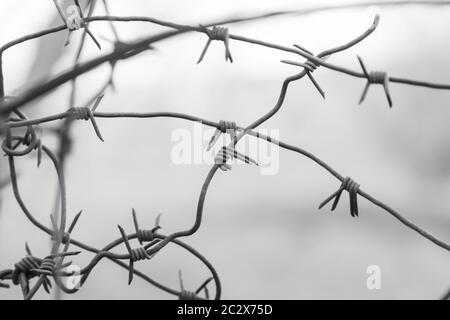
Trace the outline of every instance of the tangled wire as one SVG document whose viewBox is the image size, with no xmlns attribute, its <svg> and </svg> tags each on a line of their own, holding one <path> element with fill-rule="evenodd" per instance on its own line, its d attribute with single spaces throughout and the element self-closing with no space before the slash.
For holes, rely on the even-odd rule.
<svg viewBox="0 0 450 320">
<path fill-rule="evenodd" d="M 41 288 L 50 293 L 53 283 L 59 291 L 72 295 L 82 288 L 94 269 L 102 260 L 107 259 L 128 271 L 128 284 L 132 283 L 134 276 L 139 277 L 155 287 L 181 299 L 192 300 L 210 298 L 208 286 L 212 281 L 215 287 L 214 299 L 220 299 L 222 290 L 219 277 L 214 267 L 201 253 L 178 238 L 188 237 L 196 233 L 202 224 L 205 198 L 211 182 L 218 170 L 231 170 L 230 159 L 235 158 L 248 164 L 259 165 L 256 161 L 236 151 L 235 147 L 244 136 L 249 135 L 311 159 L 342 183 L 338 190 L 320 204 L 320 209 L 334 199 L 331 210 L 335 209 L 343 192 L 349 192 L 350 212 L 353 217 L 359 217 L 357 196 L 364 198 L 393 216 L 406 226 L 446 250 L 450 250 L 450 245 L 433 236 L 408 220 L 395 210 L 365 192 L 354 180 L 339 173 L 320 158 L 305 150 L 274 139 L 255 131 L 259 126 L 271 118 L 281 109 L 290 84 L 307 76 L 324 98 L 326 94 L 312 75 L 318 66 L 367 80 L 360 102 L 364 101 L 370 85 L 378 84 L 383 86 L 390 107 L 393 106 L 389 85 L 395 83 L 450 90 L 450 85 L 394 77 L 383 71 L 368 72 L 362 59 L 358 57 L 363 73 L 326 62 L 334 55 L 350 48 L 364 40 L 375 31 L 379 23 L 378 14 L 370 27 L 357 37 L 342 45 L 322 52 L 316 55 L 299 45 L 289 47 L 232 34 L 223 25 L 269 17 L 277 14 L 226 20 L 197 26 L 182 25 L 149 17 L 116 17 L 110 15 L 107 2 L 103 1 L 106 16 L 92 16 L 97 1 L 91 1 L 88 13 L 84 17 L 82 9 L 77 2 L 83 22 L 78 25 L 83 31 L 82 40 L 78 48 L 73 68 L 14 97 L 5 95 L 2 61 L 4 52 L 10 48 L 30 40 L 66 30 L 74 31 L 72 27 L 66 24 L 31 34 L 5 44 L 0 49 L 0 134 L 2 149 L 8 159 L 10 181 L 0 183 L 0 188 L 11 185 L 17 204 L 31 223 L 51 238 L 52 242 L 51 252 L 43 257 L 34 256 L 27 244 L 26 255 L 9 269 L 0 271 L 0 288 L 20 286 L 24 299 L 32 299 Z M 151 118 L 155 117 L 176 118 L 200 123 L 217 129 L 208 146 L 208 150 L 217 142 L 220 134 L 230 134 L 232 142 L 221 148 L 212 167 L 203 183 L 198 202 L 196 217 L 192 227 L 166 235 L 161 232 L 160 215 L 156 219 L 154 226 L 141 230 L 136 211 L 131 211 L 135 231 L 130 233 L 118 225 L 118 237 L 102 248 L 96 248 L 71 236 L 80 218 L 81 212 L 68 225 L 64 171 L 65 160 L 70 153 L 72 140 L 69 129 L 74 121 L 83 120 L 91 122 L 95 134 L 100 140 L 104 140 L 96 120 L 98 118 Z M 233 62 L 229 42 L 240 41 L 292 54 L 307 60 L 303 62 L 285 60 L 281 61 L 302 68 L 300 72 L 284 80 L 279 97 L 273 108 L 246 127 L 239 126 L 233 121 L 223 121 L 216 122 L 186 114 L 166 112 L 137 113 L 129 112 L 98 112 L 105 90 L 114 86 L 113 76 L 116 63 L 152 49 L 154 44 L 187 32 L 196 32 L 204 34 L 208 37 L 207 43 L 201 53 L 198 63 L 202 61 L 212 40 L 221 41 L 225 44 L 225 60 Z M 15 159 L 29 155 L 35 152 L 38 156 L 38 167 L 44 155 L 52 162 L 58 177 L 59 195 L 59 213 L 51 217 L 52 226 L 48 227 L 36 219 L 22 197 L 17 177 Z M 169 244 L 178 246 L 199 260 L 212 274 L 196 290 L 185 290 L 181 270 L 179 274 L 180 289 L 174 289 L 164 285 L 136 269 L 135 264 L 149 261 Z M 72 84 L 70 107 L 64 112 L 30 120 L 23 111 L 24 105 L 68 82 Z M 113 51 L 83 63 L 78 62 L 87 36 L 98 42 L 87 27 L 92 22 L 108 22 L 115 37 Z M 107 81 L 86 106 L 75 107 L 74 99 L 77 78 L 103 64 L 111 64 L 111 73 Z M 134 42 L 123 42 L 120 38 L 113 22 L 128 22 L 133 21 L 148 22 L 174 29 L 169 31 Z M 42 125 L 62 120 L 62 125 L 55 132 L 59 140 L 59 149 L 53 152 L 42 140 L 40 132 Z M 71 262 L 63 262 L 67 257 L 75 257 L 83 251 L 95 254 L 91 261 L 78 272 L 70 271 Z M 64 279 L 75 277 L 79 279 L 76 286 L 68 287 Z M 111 251 L 123 244 L 126 253 L 118 254 Z M 72 247 L 77 247 L 80 251 L 68 251 Z M 133 240 L 137 240 L 139 246 L 133 247 Z"/>
</svg>

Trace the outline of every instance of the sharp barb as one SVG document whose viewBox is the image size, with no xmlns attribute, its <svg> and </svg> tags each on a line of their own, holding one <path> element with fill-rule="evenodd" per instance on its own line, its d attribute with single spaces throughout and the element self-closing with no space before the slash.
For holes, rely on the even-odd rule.
<svg viewBox="0 0 450 320">
<path fill-rule="evenodd" d="M 356 217 L 354 203 L 354 199 L 351 192 L 350 194 L 349 192 L 349 197 L 350 209 L 350 213 L 352 217 Z"/>
<path fill-rule="evenodd" d="M 370 86 L 370 82 L 367 82 L 363 90 L 360 100 L 359 99 L 359 104 L 363 104 L 361 103 L 364 102 L 365 99 Z"/>
<path fill-rule="evenodd" d="M 392 108 L 393 104 L 389 88 L 389 79 L 387 75 L 386 76 L 383 85 L 384 89 L 389 105 L 390 108 Z"/>
<path fill-rule="evenodd" d="M 155 227 L 160 228 L 161 228 L 160 226 L 161 216 L 162 218 L 162 213 L 158 214 L 158 215 L 155 221 Z"/>
<path fill-rule="evenodd" d="M 354 201 L 354 205 L 355 215 L 357 217 L 359 217 L 359 211 L 357 199 L 357 195 L 355 194 L 353 194 Z"/>
<path fill-rule="evenodd" d="M 0 288 L 10 289 L 9 288 L 11 287 L 7 284 L 5 284 L 0 282 Z"/>
<path fill-rule="evenodd" d="M 104 142 L 104 140 L 99 129 L 94 116 L 91 111 L 89 116 L 95 132 L 98 138 L 103 142 Z"/>
<path fill-rule="evenodd" d="M 133 252 L 131 247 L 127 236 L 123 228 L 119 225 L 118 226 L 119 230 L 121 234 L 123 240 L 129 253 Z"/>
<path fill-rule="evenodd" d="M 358 55 L 357 57 L 361 67 L 367 79 L 369 78 L 369 74 L 361 57 Z"/>
<path fill-rule="evenodd" d="M 93 111 L 91 112 L 95 112 L 100 104 L 103 98 L 104 98 L 104 94 L 101 94 L 101 95 L 97 97 L 94 105 L 91 110 Z"/>
<path fill-rule="evenodd" d="M 341 189 L 339 189 L 339 191 L 336 196 L 333 203 L 331 210 L 332 211 L 334 211 L 336 208 L 339 202 L 343 190 Z"/>
<path fill-rule="evenodd" d="M 100 44 L 96 38 L 91 32 L 87 26 L 85 28 L 87 33 L 89 36 L 93 41 L 100 51 L 102 49 Z"/>
<path fill-rule="evenodd" d="M 297 44 L 294 44 L 293 46 L 302 51 L 307 53 L 311 55 L 314 55 L 312 52 L 301 46 Z"/>
<path fill-rule="evenodd" d="M 230 61 L 230 63 L 233 63 L 233 59 L 229 48 L 229 40 L 228 36 L 227 36 L 224 41 L 225 49 L 225 59 L 226 61 Z"/>
<path fill-rule="evenodd" d="M 129 272 L 128 285 L 132 285 L 131 284 L 133 280 L 134 274 L 134 263 L 130 258 L 129 267 Z"/>
<path fill-rule="evenodd" d="M 25 247 L 26 253 L 30 256 L 32 256 L 32 253 L 29 246 L 27 242 L 25 243 Z"/>
<path fill-rule="evenodd" d="M 200 56 L 197 62 L 197 64 L 200 64 L 203 60 L 209 47 L 211 43 L 211 39 L 208 39 L 208 40 L 205 46 L 202 51 Z"/>
<path fill-rule="evenodd" d="M 257 166 L 258 166 L 258 163 L 254 160 L 236 151 L 234 151 L 234 154 L 233 154 L 235 158 L 244 162 L 248 164 L 253 164 Z"/>
<path fill-rule="evenodd" d="M 39 140 L 37 148 L 37 167 L 39 168 L 41 164 L 42 160 L 42 142 L 39 138 Z"/>
<path fill-rule="evenodd" d="M 237 140 L 237 137 L 236 130 L 231 130 L 230 134 L 231 140 L 234 144 Z"/>
<path fill-rule="evenodd" d="M 68 230 L 68 233 L 71 234 L 75 227 L 83 211 L 81 210 L 74 218 Z"/>
<path fill-rule="evenodd" d="M 335 198 L 340 191 L 340 189 L 339 189 L 323 201 L 319 206 L 319 210 L 323 208 L 326 205 L 334 198 Z"/>
<path fill-rule="evenodd" d="M 179 282 L 181 291 L 184 291 L 185 289 L 183 279 L 182 272 L 180 269 L 178 273 L 179 278 Z"/>
<path fill-rule="evenodd" d="M 73 32 L 69 31 L 68 32 L 64 45 L 64 47 L 66 47 L 70 44 L 70 40 L 71 34 Z"/>
<path fill-rule="evenodd" d="M 324 100 L 325 98 L 325 94 L 323 90 L 322 90 L 320 86 L 315 79 L 311 73 L 312 72 L 306 72 L 307 75 L 315 87 L 319 92 L 323 98 Z"/>
<path fill-rule="evenodd" d="M 63 269 L 68 267 L 72 265 L 72 261 L 69 261 L 65 263 L 60 265 L 59 269 Z"/>
<path fill-rule="evenodd" d="M 214 278 L 211 277 L 207 279 L 195 292 L 195 294 L 198 294 L 202 291 L 200 290 L 206 289 L 208 285 Z"/>
<path fill-rule="evenodd" d="M 72 256 L 74 256 L 78 255 L 82 252 L 81 251 L 77 251 L 75 252 L 65 252 L 53 254 L 48 256 L 48 258 L 52 258 L 50 259 L 56 258 Z"/>
</svg>

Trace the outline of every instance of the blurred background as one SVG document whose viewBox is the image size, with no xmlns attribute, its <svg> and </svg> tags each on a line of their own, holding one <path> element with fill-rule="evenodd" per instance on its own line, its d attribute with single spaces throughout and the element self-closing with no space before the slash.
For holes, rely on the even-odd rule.
<svg viewBox="0 0 450 320">
<path fill-rule="evenodd" d="M 339 187 L 339 183 L 314 163 L 297 154 L 281 150 L 279 174 L 264 177 L 256 167 L 237 165 L 229 172 L 218 172 L 208 192 L 201 230 L 186 240 L 212 262 L 221 277 L 224 299 L 437 299 L 450 287 L 450 254 L 402 225 L 397 220 L 363 199 L 359 200 L 361 218 L 351 219 L 347 195 L 332 215 L 327 207 L 318 212 L 318 204 Z M 350 175 L 368 192 L 446 242 L 450 242 L 450 125 L 450 92 L 391 84 L 394 107 L 389 109 L 381 86 L 372 86 L 364 103 L 359 107 L 358 100 L 366 81 L 320 68 L 313 74 L 327 94 L 324 101 L 307 78 L 291 84 L 283 109 L 260 128 L 279 130 L 282 141 L 302 147 L 323 159 L 344 175 Z M 72 236 L 100 248 L 119 236 L 117 223 L 132 233 L 131 207 L 135 208 L 143 227 L 151 227 L 157 214 L 162 213 L 162 231 L 166 234 L 189 227 L 193 224 L 199 193 L 211 165 L 176 165 L 171 160 L 173 130 L 184 128 L 192 131 L 192 123 L 174 119 L 98 119 L 106 143 L 100 143 L 88 122 L 76 122 L 71 130 L 76 143 L 66 166 L 69 220 L 82 208 L 83 214 Z M 108 90 L 99 111 L 171 111 L 191 114 L 212 120 L 234 120 L 243 127 L 272 108 L 278 97 L 282 81 L 300 69 L 279 63 L 281 59 L 298 60 L 293 55 L 244 43 L 231 41 L 234 64 L 224 63 L 223 44 L 214 41 L 201 65 L 195 64 L 207 38 L 200 34 L 186 34 L 157 44 L 155 50 L 119 64 L 115 73 L 116 93 Z M 230 32 L 289 46 L 297 42 L 315 53 L 348 42 L 369 27 L 376 12 L 381 13 L 380 25 L 374 34 L 354 48 L 333 56 L 329 62 L 359 71 L 356 55 L 361 55 L 370 70 L 386 70 L 393 76 L 450 84 L 450 7 L 411 5 L 395 7 L 375 6 L 278 17 L 230 26 Z M 120 16 L 143 15 L 194 25 L 232 16 L 243 16 L 281 10 L 345 4 L 341 1 L 238 1 L 110 0 L 111 14 Z M 81 31 L 72 35 L 70 46 L 64 47 L 66 32 L 18 45 L 5 53 L 3 61 L 7 95 L 13 95 L 36 83 L 71 67 Z M 3 190 L 0 217 L 0 269 L 10 268 L 25 255 L 24 242 L 28 241 L 35 256 L 46 256 L 49 251 L 49 239 L 26 220 L 13 197 L 10 186 Z M 127 286 L 127 272 L 105 259 L 94 271 L 88 282 L 77 295 L 62 298 L 103 299 L 167 299 L 173 297 L 135 278 L 132 286 Z M 62 23 L 51 0 L 18 1 L 4 0 L 0 4 L 0 40 L 2 44 L 29 33 Z M 19 183 L 26 203 L 39 220 L 49 224 L 56 192 L 56 176 L 49 160 L 37 169 L 34 155 L 18 159 Z M 178 288 L 177 271 L 182 269 L 187 290 L 195 289 L 209 276 L 208 271 L 195 259 L 177 247 L 170 246 L 150 262 L 137 263 L 137 267 L 155 279 L 173 288 Z M 32 104 L 27 109 L 29 118 L 47 115 L 68 109 L 70 86 L 66 85 Z M 108 77 L 108 67 L 102 67 L 79 79 L 76 103 L 81 106 L 97 91 Z M 166 29 L 154 25 L 142 23 L 116 23 L 122 41 L 137 39 Z M 366 268 L 377 264 L 381 269 L 381 290 L 368 290 Z M 98 22 L 90 25 L 91 32 L 100 37 L 113 38 L 107 23 Z M 101 54 L 89 38 L 81 60 L 86 60 Z M 20 289 L 0 290 L 0 300 L 21 298 Z M 71 260 L 82 267 L 93 256 L 84 254 Z M 7 176 L 6 157 L 0 159 L 0 177 Z M 43 140 L 51 147 L 56 147 L 54 136 L 44 134 Z M 109 43 L 101 39 L 104 53 L 113 48 Z M 53 297 L 40 292 L 37 298 L 48 299 Z M 95 15 L 105 15 L 100 4 Z"/>
</svg>

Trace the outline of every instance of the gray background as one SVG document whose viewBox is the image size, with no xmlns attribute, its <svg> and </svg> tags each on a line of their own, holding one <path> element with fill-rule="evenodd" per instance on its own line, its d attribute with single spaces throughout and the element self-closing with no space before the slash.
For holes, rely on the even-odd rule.
<svg viewBox="0 0 450 320">
<path fill-rule="evenodd" d="M 339 186 L 337 181 L 311 161 L 287 151 L 280 151 L 280 173 L 263 177 L 255 167 L 236 165 L 231 172 L 217 174 L 208 193 L 203 224 L 199 232 L 187 240 L 213 263 L 221 276 L 224 298 L 309 299 L 313 298 L 374 299 L 435 299 L 450 287 L 449 254 L 403 226 L 391 216 L 361 198 L 359 219 L 350 218 L 347 195 L 343 197 L 335 213 L 317 210 L 318 204 Z M 351 175 L 368 191 L 443 240 L 450 241 L 450 210 L 449 92 L 391 84 L 394 109 L 389 109 L 381 87 L 372 87 L 363 106 L 356 105 L 365 81 L 320 68 L 314 75 L 328 95 L 325 102 L 306 78 L 290 87 L 283 110 L 261 128 L 280 130 L 280 140 L 303 147 L 319 156 L 345 175 Z M 66 172 L 70 218 L 83 208 L 84 212 L 73 236 L 99 248 L 118 236 L 117 223 L 132 231 L 131 208 L 136 207 L 142 226 L 151 226 L 157 214 L 162 213 L 163 232 L 168 233 L 192 226 L 199 192 L 210 165 L 176 165 L 171 162 L 172 132 L 180 128 L 193 129 L 190 123 L 175 119 L 143 120 L 100 120 L 99 124 L 106 142 L 100 144 L 88 123 L 80 122 L 73 127 L 77 142 Z M 236 62 L 231 65 L 223 61 L 223 44 L 214 41 L 202 65 L 194 64 L 206 40 L 204 35 L 188 34 L 158 44 L 156 51 L 120 64 L 115 75 L 117 93 L 108 92 L 101 107 L 101 111 L 174 111 L 188 113 L 213 120 L 234 120 L 245 126 L 274 106 L 284 78 L 298 71 L 295 67 L 279 64 L 280 59 L 295 59 L 293 55 L 234 41 L 230 46 Z M 450 83 L 450 7 L 411 7 L 338 10 L 302 16 L 290 16 L 230 26 L 230 32 L 286 45 L 298 43 L 315 52 L 341 44 L 358 35 L 370 25 L 375 11 L 381 11 L 381 22 L 377 31 L 361 44 L 331 58 L 330 62 L 357 70 L 357 53 L 363 57 L 369 69 L 387 70 L 391 75 L 446 83 Z M 114 15 L 146 15 L 178 22 L 195 24 L 227 16 L 340 3 L 331 1 L 173 1 L 109 1 Z M 70 67 L 77 37 L 68 48 L 61 47 L 65 37 L 63 33 L 16 47 L 4 55 L 4 67 L 7 94 L 18 93 L 34 82 Z M 49 240 L 26 220 L 7 187 L 0 216 L 0 268 L 9 268 L 24 256 L 24 242 L 28 241 L 36 255 L 45 256 L 49 250 Z M 127 272 L 105 260 L 96 268 L 86 286 L 73 298 L 138 299 L 172 298 L 136 278 L 132 287 L 127 287 Z M 59 22 L 51 0 L 25 1 L 3 0 L 0 5 L 0 39 L 2 43 Z M 27 204 L 41 221 L 49 221 L 56 190 L 56 178 L 49 160 L 37 171 L 33 155 L 17 161 L 21 188 Z M 167 285 L 178 288 L 177 271 L 183 269 L 187 289 L 195 289 L 208 275 L 207 270 L 183 251 L 170 247 L 151 262 L 137 264 L 139 268 Z M 28 115 L 36 117 L 67 109 L 69 87 L 66 86 L 30 106 Z M 80 79 L 78 101 L 81 105 L 100 85 L 107 74 L 106 67 Z M 122 39 L 134 39 L 164 30 L 151 24 L 130 23 L 118 25 Z M 366 288 L 366 267 L 376 264 L 382 270 L 382 290 L 371 291 Z M 110 36 L 106 23 L 95 23 L 90 28 L 97 35 Z M 0 290 L 0 299 L 20 298 L 20 289 Z M 99 54 L 89 41 L 84 60 Z M 84 254 L 72 260 L 83 266 L 92 255 Z M 55 145 L 51 135 L 43 137 L 50 146 Z M 5 159 L 1 158 L 1 176 L 5 175 Z M 39 293 L 38 298 L 46 299 L 52 297 Z"/>
</svg>

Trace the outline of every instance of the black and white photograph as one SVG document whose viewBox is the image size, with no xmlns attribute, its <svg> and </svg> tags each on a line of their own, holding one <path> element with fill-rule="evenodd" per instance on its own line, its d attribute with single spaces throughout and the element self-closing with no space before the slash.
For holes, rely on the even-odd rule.
<svg viewBox="0 0 450 320">
<path fill-rule="evenodd" d="M 288 311 L 281 301 L 328 300 L 450 300 L 450 52 L 450 1 L 364 0 L 253 0 L 232 1 L 198 0 L 0 0 L 0 300 L 165 300 L 174 304 L 151 304 L 168 318 L 189 319 L 250 317 L 264 320 Z"/>
</svg>

